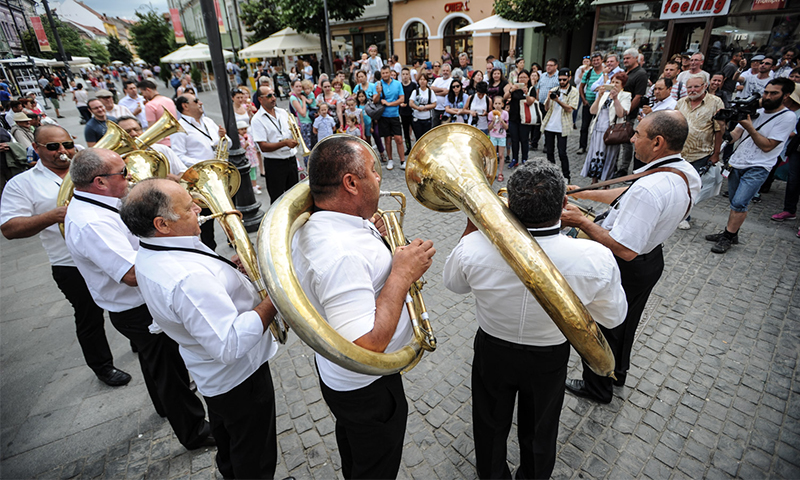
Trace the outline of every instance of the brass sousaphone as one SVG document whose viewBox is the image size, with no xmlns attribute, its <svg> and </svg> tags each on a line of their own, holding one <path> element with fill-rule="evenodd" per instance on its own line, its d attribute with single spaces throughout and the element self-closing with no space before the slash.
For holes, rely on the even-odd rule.
<svg viewBox="0 0 800 480">
<path fill-rule="evenodd" d="M 103 148 L 111 150 L 122 156 L 130 173 L 131 183 L 135 183 L 145 178 L 153 177 L 164 178 L 170 173 L 168 160 L 161 153 L 151 149 L 150 145 L 174 133 L 185 132 L 172 114 L 165 109 L 162 117 L 136 138 L 132 137 L 114 122 L 107 121 L 107 133 L 91 148 Z M 68 172 L 62 181 L 57 198 L 57 206 L 67 206 L 73 197 L 74 185 Z M 59 222 L 59 229 L 64 237 L 64 224 Z"/>
<path fill-rule="evenodd" d="M 365 349 L 346 339 L 330 326 L 313 306 L 300 285 L 295 271 L 291 253 L 291 244 L 295 233 L 309 218 L 313 203 L 307 180 L 299 183 L 281 196 L 265 215 L 258 233 L 257 246 L 259 264 L 271 299 L 282 317 L 302 340 L 323 357 L 348 370 L 369 375 L 387 375 L 411 369 L 418 363 L 423 353 L 436 349 L 436 344 L 419 290 L 423 284 L 418 282 L 411 286 L 406 302 L 414 334 L 410 343 L 396 352 L 380 353 Z M 400 225 L 393 212 L 384 212 L 391 245 L 406 245 Z M 378 169 L 381 163 L 373 150 L 366 142 L 348 135 L 369 148 Z M 381 192 L 381 196 L 402 197 L 401 204 L 405 202 L 404 196 L 390 192 Z M 318 143 L 315 149 L 324 141 L 346 135 L 337 133 Z"/>
<path fill-rule="evenodd" d="M 484 133 L 472 126 L 458 123 L 442 125 L 431 130 L 417 141 L 406 160 L 406 181 L 412 196 L 424 206 L 438 212 L 463 211 L 477 227 L 492 243 L 572 345 L 595 373 L 602 376 L 613 376 L 614 357 L 604 337 L 588 311 L 563 277 L 535 240 L 491 188 L 491 182 L 494 178 L 497 164 L 495 148 Z"/>
</svg>

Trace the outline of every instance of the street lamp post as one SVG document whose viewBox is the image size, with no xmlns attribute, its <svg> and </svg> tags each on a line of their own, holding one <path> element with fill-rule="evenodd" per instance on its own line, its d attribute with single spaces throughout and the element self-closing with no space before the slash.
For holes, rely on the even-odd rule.
<svg viewBox="0 0 800 480">
<path fill-rule="evenodd" d="M 69 66 L 68 60 L 57 28 L 55 23 L 53 19 L 53 16 L 48 3 L 48 0 L 42 0 L 43 5 L 56 41 L 58 49 L 63 61 L 65 70 L 66 70 L 69 80 L 73 80 L 73 75 Z"/>
<path fill-rule="evenodd" d="M 226 69 L 214 0 L 200 0 L 204 23 L 207 34 L 208 45 L 224 124 L 227 133 L 231 140 L 228 161 L 236 167 L 241 177 L 240 187 L 234 197 L 235 206 L 242 214 L 242 219 L 247 231 L 252 232 L 257 230 L 263 216 L 260 210 L 261 202 L 256 201 L 251 182 L 249 180 L 250 165 L 245 155 L 245 151 L 240 145 Z"/>
</svg>

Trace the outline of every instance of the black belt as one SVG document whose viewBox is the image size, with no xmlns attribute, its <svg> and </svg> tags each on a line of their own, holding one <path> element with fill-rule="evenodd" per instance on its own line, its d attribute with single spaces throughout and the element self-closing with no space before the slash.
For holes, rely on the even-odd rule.
<svg viewBox="0 0 800 480">
<path fill-rule="evenodd" d="M 535 346 L 520 344 L 509 342 L 493 336 L 487 333 L 479 327 L 477 334 L 485 340 L 491 343 L 507 348 L 518 350 L 536 352 L 551 352 L 551 351 L 563 344 L 548 346 Z"/>
</svg>

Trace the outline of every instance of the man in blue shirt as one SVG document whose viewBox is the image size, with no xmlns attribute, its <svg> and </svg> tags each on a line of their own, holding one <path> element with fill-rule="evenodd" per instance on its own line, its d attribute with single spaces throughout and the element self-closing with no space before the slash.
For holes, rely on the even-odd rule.
<svg viewBox="0 0 800 480">
<path fill-rule="evenodd" d="M 393 166 L 391 140 L 393 138 L 397 148 L 401 163 L 401 169 L 404 169 L 405 165 L 404 154 L 402 142 L 402 129 L 399 114 L 399 105 L 405 102 L 405 98 L 401 82 L 391 79 L 391 69 L 388 65 L 381 68 L 381 76 L 382 80 L 376 86 L 376 93 L 373 99 L 374 103 L 379 101 L 384 106 L 384 110 L 378 124 L 379 130 L 383 137 L 386 150 L 388 156 L 387 169 L 392 170 Z"/>
<path fill-rule="evenodd" d="M 107 121 L 110 120 L 114 122 L 117 120 L 115 117 L 107 116 L 107 112 L 101 101 L 97 97 L 88 101 L 88 107 L 93 116 L 86 124 L 84 132 L 87 147 L 92 147 L 104 136 L 107 131 Z"/>
</svg>

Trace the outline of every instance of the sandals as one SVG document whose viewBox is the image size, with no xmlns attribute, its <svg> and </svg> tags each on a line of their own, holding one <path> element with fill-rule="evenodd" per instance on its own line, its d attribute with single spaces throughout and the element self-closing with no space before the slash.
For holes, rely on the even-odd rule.
<svg viewBox="0 0 800 480">
<path fill-rule="evenodd" d="M 498 173 L 497 177 L 497 181 L 501 182 L 504 181 L 504 177 L 502 173 Z"/>
</svg>

